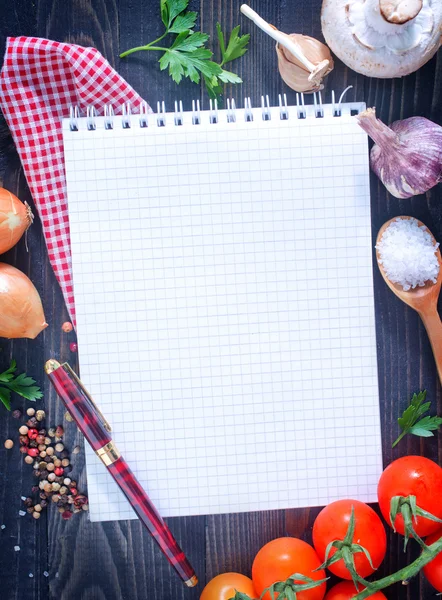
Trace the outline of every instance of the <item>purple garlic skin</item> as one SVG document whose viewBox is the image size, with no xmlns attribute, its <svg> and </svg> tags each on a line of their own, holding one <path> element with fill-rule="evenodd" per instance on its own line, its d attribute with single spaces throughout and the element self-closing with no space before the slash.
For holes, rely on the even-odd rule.
<svg viewBox="0 0 442 600">
<path fill-rule="evenodd" d="M 359 124 L 375 142 L 370 155 L 370 166 L 393 196 L 403 199 L 424 193 L 442 181 L 442 127 L 423 117 L 413 117 L 392 123 L 389 128 L 376 117 L 374 109 L 367 109 L 357 117 Z"/>
</svg>

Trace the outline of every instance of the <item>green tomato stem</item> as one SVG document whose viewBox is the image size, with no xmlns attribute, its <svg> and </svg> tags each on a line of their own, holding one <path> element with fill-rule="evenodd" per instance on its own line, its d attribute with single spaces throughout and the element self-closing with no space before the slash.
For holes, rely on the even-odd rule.
<svg viewBox="0 0 442 600">
<path fill-rule="evenodd" d="M 366 589 L 354 596 L 353 600 L 364 600 L 372 595 L 376 592 L 381 590 L 395 583 L 402 581 L 408 581 L 417 575 L 423 567 L 433 560 L 442 550 L 442 536 L 440 539 L 423 549 L 422 554 L 413 562 L 395 573 L 385 577 L 377 581 L 371 582 L 366 588 Z"/>
</svg>

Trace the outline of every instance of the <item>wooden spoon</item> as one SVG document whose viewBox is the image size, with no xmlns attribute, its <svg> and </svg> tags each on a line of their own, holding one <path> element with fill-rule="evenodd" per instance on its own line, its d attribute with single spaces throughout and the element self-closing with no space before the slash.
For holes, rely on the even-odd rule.
<svg viewBox="0 0 442 600">
<path fill-rule="evenodd" d="M 386 283 L 396 296 L 409 306 L 418 312 L 425 326 L 432 348 L 440 380 L 442 384 L 442 323 L 437 310 L 437 303 L 441 287 L 442 279 L 442 261 L 440 249 L 438 247 L 436 254 L 439 264 L 439 271 L 436 283 L 428 282 L 422 287 L 417 287 L 408 291 L 404 291 L 401 285 L 393 283 L 389 280 L 384 270 L 383 265 L 379 262 L 380 258 L 379 252 L 376 251 L 377 260 L 380 271 Z M 386 222 L 379 231 L 376 242 L 377 245 L 386 229 L 392 222 L 398 218 L 403 219 L 411 219 L 412 217 L 404 216 L 400 216 Z M 417 220 L 419 226 L 424 226 L 431 236 L 435 244 L 436 242 L 434 236 L 422 222 Z"/>
</svg>

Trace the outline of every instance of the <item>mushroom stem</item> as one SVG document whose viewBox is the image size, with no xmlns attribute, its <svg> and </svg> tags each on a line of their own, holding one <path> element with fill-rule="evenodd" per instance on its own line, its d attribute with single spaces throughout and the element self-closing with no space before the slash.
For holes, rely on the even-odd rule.
<svg viewBox="0 0 442 600">
<path fill-rule="evenodd" d="M 257 26 L 289 51 L 310 72 L 309 80 L 315 83 L 318 81 L 320 82 L 325 73 L 329 71 L 330 61 L 326 60 L 322 61 L 317 65 L 315 65 L 306 58 L 299 47 L 291 39 L 288 35 L 278 30 L 268 23 L 246 4 L 242 4 L 240 9 L 242 13 L 256 24 Z"/>
<path fill-rule="evenodd" d="M 382 17 L 387 21 L 394 24 L 403 24 L 415 18 L 419 14 L 423 7 L 423 0 L 379 0 L 379 6 Z"/>
</svg>

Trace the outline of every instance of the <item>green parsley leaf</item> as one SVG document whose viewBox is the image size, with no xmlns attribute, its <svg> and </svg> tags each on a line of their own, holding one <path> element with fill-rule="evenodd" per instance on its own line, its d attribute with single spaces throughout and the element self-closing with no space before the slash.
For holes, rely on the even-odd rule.
<svg viewBox="0 0 442 600">
<path fill-rule="evenodd" d="M 217 23 L 216 27 L 222 55 L 221 66 L 236 59 L 248 52 L 246 47 L 250 39 L 250 34 L 246 34 L 242 36 L 239 36 L 240 25 L 236 26 L 231 32 L 227 48 L 225 46 L 224 35 L 222 32 L 220 24 Z"/>
<path fill-rule="evenodd" d="M 10 398 L 11 394 L 10 390 L 9 390 L 5 388 L 0 388 L 0 400 L 6 408 L 7 410 L 11 410 Z"/>
<path fill-rule="evenodd" d="M 169 24 L 169 15 L 168 0 L 160 0 L 160 8 L 161 16 L 163 23 L 167 28 Z"/>
<path fill-rule="evenodd" d="M 165 32 L 156 39 L 148 44 L 129 49 L 120 54 L 121 58 L 142 50 L 147 51 L 159 51 L 163 52 L 159 60 L 161 70 L 168 70 L 170 76 L 178 85 L 185 76 L 193 82 L 198 83 L 203 79 L 210 98 L 218 98 L 223 92 L 222 84 L 237 84 L 243 81 L 236 73 L 222 69 L 225 64 L 241 56 L 247 51 L 246 47 L 250 38 L 250 34 L 239 36 L 239 25 L 232 30 L 227 45 L 219 22 L 216 26 L 222 59 L 220 63 L 213 62 L 213 52 L 205 46 L 209 39 L 208 34 L 193 31 L 198 16 L 196 12 L 187 10 L 189 0 L 160 0 L 160 8 L 161 18 L 165 27 Z M 175 34 L 170 43 L 165 45 L 158 45 L 163 39 Z"/>
<path fill-rule="evenodd" d="M 437 416 L 427 416 L 421 419 L 421 416 L 430 409 L 431 402 L 425 402 L 426 396 L 426 391 L 422 391 L 418 394 L 414 394 L 408 407 L 403 413 L 402 417 L 398 418 L 398 424 L 403 431 L 393 444 L 392 447 L 395 447 L 404 436 L 408 433 L 421 437 L 433 437 L 432 431 L 437 431 L 442 424 L 442 418 Z"/>
<path fill-rule="evenodd" d="M 7 370 L 0 374 L 0 399 L 7 409 L 10 410 L 10 405 L 11 391 L 16 393 L 29 400 L 33 401 L 42 398 L 43 394 L 38 386 L 34 385 L 36 383 L 34 379 L 28 376 L 24 373 L 15 376 L 16 368 L 16 361 L 12 360 L 10 366 Z"/>
<path fill-rule="evenodd" d="M 179 34 L 169 50 L 180 50 L 180 52 L 192 52 L 197 49 L 203 46 L 209 37 L 209 35 L 198 32 L 190 34 L 186 31 Z M 210 53 L 209 58 L 212 56 L 212 52 L 209 50 L 205 50 Z"/>
<path fill-rule="evenodd" d="M 168 23 L 164 25 L 169 28 L 173 20 L 182 12 L 187 8 L 189 0 L 164 0 L 167 6 L 168 14 Z M 163 2 L 163 0 L 160 1 Z"/>
<path fill-rule="evenodd" d="M 237 75 L 236 74 L 229 71 L 223 70 L 222 70 L 221 74 L 217 77 L 224 83 L 230 83 L 235 84 L 242 83 L 242 79 Z"/>
<path fill-rule="evenodd" d="M 196 12 L 190 11 L 192 12 L 187 12 L 182 15 L 178 15 L 169 29 L 169 33 L 176 33 L 178 34 L 183 32 L 192 30 L 195 25 L 195 23 L 197 16 Z"/>
</svg>

